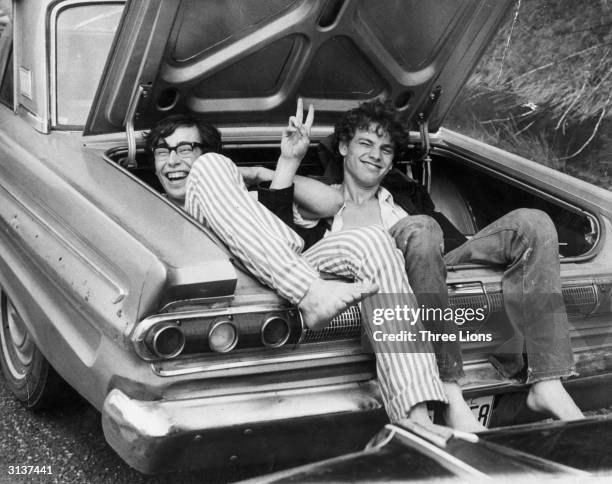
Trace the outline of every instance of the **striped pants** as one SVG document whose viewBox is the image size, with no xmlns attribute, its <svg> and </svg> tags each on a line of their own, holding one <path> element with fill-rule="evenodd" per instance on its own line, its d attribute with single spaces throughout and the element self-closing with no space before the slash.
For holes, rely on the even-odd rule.
<svg viewBox="0 0 612 484">
<path fill-rule="evenodd" d="M 239 172 L 231 160 L 219 154 L 207 153 L 194 162 L 187 182 L 186 211 L 197 220 L 206 224 L 226 243 L 230 250 L 257 278 L 294 304 L 298 304 L 322 271 L 361 281 L 375 282 L 380 288 L 379 294 L 371 297 L 384 301 L 389 294 L 394 303 L 399 299 L 404 306 L 417 307 L 405 273 L 403 256 L 396 248 L 395 242 L 382 227 L 373 226 L 332 233 L 301 254 L 304 242 L 298 235 L 266 208 L 250 196 Z M 371 315 L 362 310 L 363 325 L 375 353 L 379 382 L 386 410 L 392 423 L 406 417 L 412 407 L 421 402 L 434 400 L 446 402 L 446 398 L 439 377 L 435 358 L 432 347 L 405 342 L 400 351 L 389 343 L 374 340 L 373 332 L 380 327 L 373 326 Z M 417 331 L 423 329 L 419 322 L 407 328 L 405 321 L 393 320 L 384 323 L 384 333 L 399 333 L 403 330 Z M 379 302 L 374 306 L 381 307 Z"/>
</svg>

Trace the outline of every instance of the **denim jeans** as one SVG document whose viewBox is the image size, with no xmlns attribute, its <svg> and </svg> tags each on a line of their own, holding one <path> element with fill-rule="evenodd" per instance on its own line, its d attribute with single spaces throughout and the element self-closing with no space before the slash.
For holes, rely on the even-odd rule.
<svg viewBox="0 0 612 484">
<path fill-rule="evenodd" d="M 449 306 L 446 282 L 446 266 L 467 263 L 485 264 L 504 268 L 502 283 L 504 307 L 514 335 L 489 356 L 491 361 L 504 377 L 516 377 L 524 371 L 527 383 L 542 380 L 569 376 L 575 374 L 574 360 L 569 337 L 569 325 L 561 293 L 560 269 L 557 232 L 547 213 L 532 209 L 518 209 L 507 214 L 483 229 L 462 245 L 443 256 L 442 230 L 431 217 L 420 215 L 406 217 L 392 227 L 391 232 L 404 256 L 408 279 L 421 306 L 445 308 Z M 456 381 L 464 374 L 460 345 L 457 341 L 434 344 L 441 378 L 445 381 Z M 435 333 L 457 334 L 459 327 L 451 321 L 428 320 L 423 322 L 427 329 Z"/>
</svg>

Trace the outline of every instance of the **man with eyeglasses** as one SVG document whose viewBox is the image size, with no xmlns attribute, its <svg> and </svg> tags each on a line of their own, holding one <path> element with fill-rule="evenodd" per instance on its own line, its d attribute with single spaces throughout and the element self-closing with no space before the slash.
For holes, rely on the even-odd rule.
<svg viewBox="0 0 612 484">
<path fill-rule="evenodd" d="M 169 200 L 180 206 L 184 205 L 186 179 L 196 158 L 207 151 L 220 151 L 221 145 L 221 137 L 217 129 L 211 126 L 199 123 L 189 115 L 172 115 L 159 122 L 147 137 L 147 144 L 154 156 L 156 174 Z"/>
<path fill-rule="evenodd" d="M 362 299 L 369 298 L 370 307 L 387 307 L 389 294 L 394 296 L 392 302 L 407 307 L 417 307 L 403 267 L 403 257 L 386 231 L 376 226 L 350 229 L 327 236 L 302 253 L 305 241 L 279 218 L 249 194 L 245 183 L 257 182 L 260 174 L 271 175 L 254 168 L 239 169 L 230 159 L 219 154 L 220 136 L 216 129 L 202 124 L 190 116 L 176 115 L 165 119 L 154 126 L 147 136 L 147 146 L 154 155 L 156 173 L 169 199 L 184 208 L 193 217 L 211 228 L 253 275 L 299 308 L 305 325 L 312 329 L 319 329 L 328 324 L 331 319 Z M 431 425 L 426 405 L 428 401 L 447 402 L 430 343 L 378 341 L 373 338 L 372 312 L 362 311 L 363 325 L 375 354 L 382 397 L 390 420 L 397 423 L 405 419 L 424 425 Z M 293 160 L 301 161 L 310 143 L 309 135 L 314 115 L 312 105 L 304 124 L 301 100 L 295 116 L 291 118 L 281 140 L 281 160 L 290 162 L 279 166 L 291 165 Z M 294 185 L 277 187 L 273 178 L 270 189 L 262 191 L 267 206 L 273 206 L 278 199 L 293 199 Z M 398 334 L 407 329 L 422 330 L 421 321 L 416 321 L 409 327 L 401 319 L 385 321 L 385 333 Z M 352 283 L 321 279 L 321 271 L 357 281 Z M 310 180 L 295 183 L 295 190 L 307 190 Z M 276 175 L 283 179 L 282 170 Z M 381 299 L 375 299 L 379 290 Z"/>
</svg>

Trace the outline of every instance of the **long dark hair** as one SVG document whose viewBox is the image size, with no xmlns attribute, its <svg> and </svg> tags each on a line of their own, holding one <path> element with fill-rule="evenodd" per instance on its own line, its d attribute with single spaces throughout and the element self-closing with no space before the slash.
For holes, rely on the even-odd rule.
<svg viewBox="0 0 612 484">
<path fill-rule="evenodd" d="M 193 116 L 189 114 L 176 114 L 167 117 L 157 122 L 149 132 L 145 134 L 146 148 L 151 151 L 159 144 L 160 140 L 169 136 L 180 127 L 191 127 L 195 126 L 199 131 L 204 147 L 206 151 L 221 152 L 221 135 L 218 129 L 211 125 L 203 123 Z"/>
</svg>

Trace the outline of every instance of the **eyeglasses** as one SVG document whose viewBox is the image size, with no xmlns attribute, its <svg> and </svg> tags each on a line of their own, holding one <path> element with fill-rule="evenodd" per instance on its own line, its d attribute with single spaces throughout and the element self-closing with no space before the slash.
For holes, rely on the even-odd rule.
<svg viewBox="0 0 612 484">
<path fill-rule="evenodd" d="M 194 149 L 197 147 L 202 149 L 203 145 L 198 142 L 179 142 L 176 146 L 172 147 L 165 145 L 159 145 L 154 148 L 153 151 L 155 158 L 161 160 L 165 159 L 169 157 L 171 152 L 174 151 L 176 152 L 177 156 L 183 159 L 188 159 L 192 157 Z"/>
</svg>

